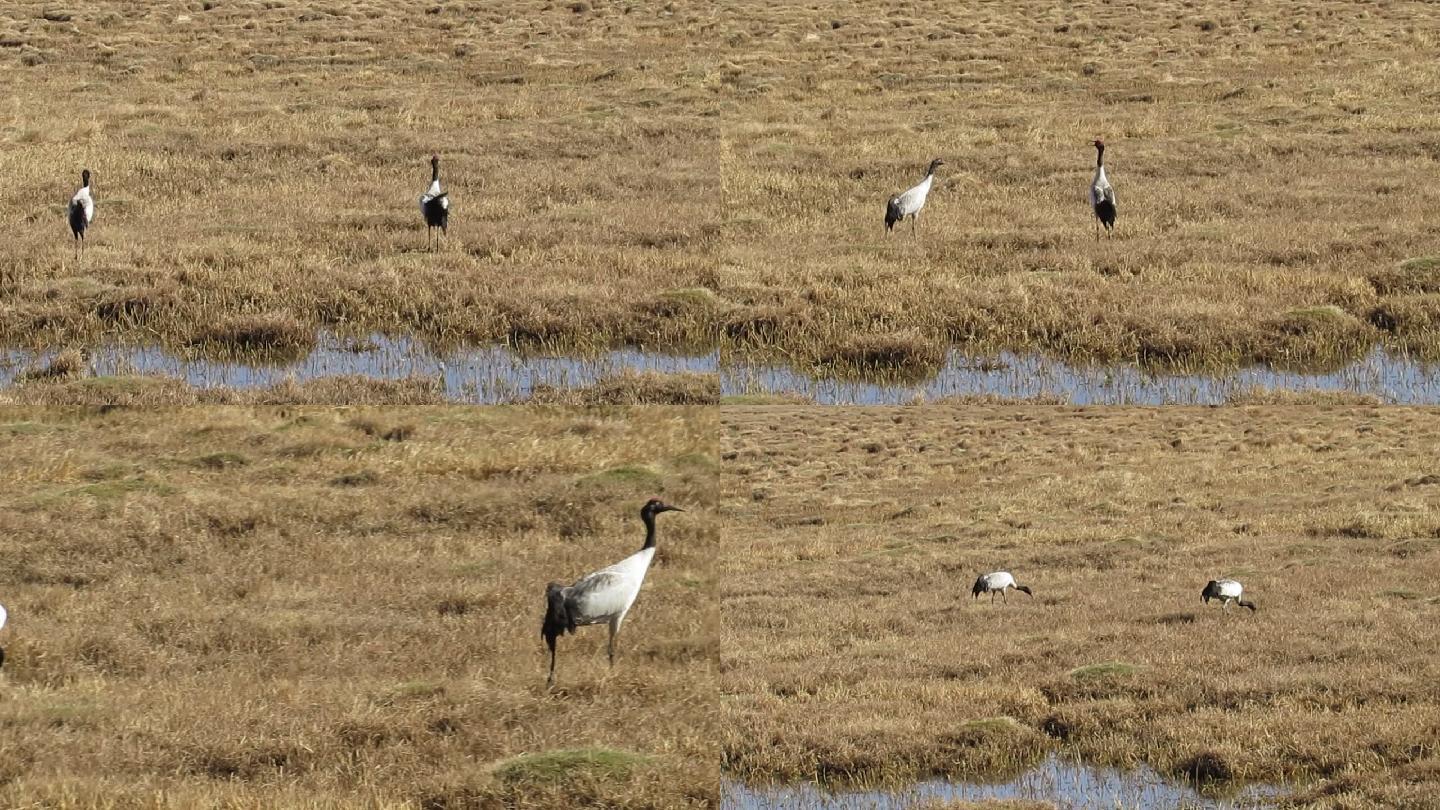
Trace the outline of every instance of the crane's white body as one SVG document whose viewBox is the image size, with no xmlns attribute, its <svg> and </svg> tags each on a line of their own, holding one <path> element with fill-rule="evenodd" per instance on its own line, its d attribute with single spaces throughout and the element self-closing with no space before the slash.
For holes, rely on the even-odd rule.
<svg viewBox="0 0 1440 810">
<path fill-rule="evenodd" d="M 423 215 L 428 204 L 433 200 L 438 197 L 440 198 L 439 203 L 441 207 L 448 211 L 449 201 L 448 196 L 442 196 L 443 193 L 440 181 L 437 177 L 432 182 L 424 194 L 420 196 L 419 201 L 420 209 Z"/>
<path fill-rule="evenodd" d="M 1092 208 L 1097 206 L 1103 201 L 1107 201 L 1113 205 L 1115 201 L 1114 191 L 1106 175 L 1103 165 L 1096 168 L 1089 190 L 1089 200 Z"/>
<path fill-rule="evenodd" d="M 634 604 L 653 559 L 655 551 L 653 547 L 637 552 L 617 563 L 583 577 L 566 590 L 566 599 L 576 625 L 612 624 L 612 632 L 619 630 L 625 616 Z"/>
<path fill-rule="evenodd" d="M 8 616 L 7 612 L 3 605 L 0 605 L 0 629 L 2 629 L 6 623 Z"/>
<path fill-rule="evenodd" d="M 1243 592 L 1243 586 L 1237 581 L 1231 579 L 1215 580 L 1215 589 L 1210 598 L 1217 598 L 1222 600 L 1222 607 L 1228 608 L 1231 603 L 1241 600 Z"/>
<path fill-rule="evenodd" d="M 909 218 L 912 224 L 912 235 L 916 231 L 918 224 L 918 217 L 925 204 L 933 183 L 936 169 L 944 164 L 943 160 L 936 158 L 929 165 L 921 182 L 900 194 L 887 200 L 885 219 L 885 224 L 887 235 L 893 230 L 894 226 Z"/>
<path fill-rule="evenodd" d="M 74 212 L 77 207 L 83 210 L 84 219 L 87 225 L 93 221 L 95 211 L 95 207 L 89 186 L 84 186 L 75 193 L 70 202 L 67 213 Z"/>
<path fill-rule="evenodd" d="M 984 593 L 989 593 L 993 600 L 996 593 L 1000 594 L 1004 600 L 1008 602 L 1008 590 L 1013 589 L 1023 592 L 1033 597 L 1029 587 L 1019 584 L 1011 573 L 1002 571 L 980 575 L 972 588 L 972 598 L 977 598 Z"/>
<path fill-rule="evenodd" d="M 931 172 L 918 184 L 897 196 L 894 200 L 901 218 L 910 217 L 915 218 L 923 208 L 933 183 L 934 176 Z"/>
<path fill-rule="evenodd" d="M 983 587 L 983 592 L 1002 591 L 1015 587 L 1016 582 L 1012 574 L 1002 571 L 983 575 L 980 579 L 980 583 Z"/>
</svg>

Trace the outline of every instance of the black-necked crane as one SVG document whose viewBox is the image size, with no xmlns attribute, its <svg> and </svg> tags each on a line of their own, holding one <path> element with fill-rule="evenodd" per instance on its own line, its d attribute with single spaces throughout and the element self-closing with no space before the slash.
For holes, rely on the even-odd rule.
<svg viewBox="0 0 1440 810">
<path fill-rule="evenodd" d="M 94 217 L 94 202 L 90 188 L 91 178 L 91 173 L 89 169 L 82 169 L 82 186 L 73 196 L 68 204 L 67 215 L 68 221 L 76 247 L 76 256 L 79 257 L 83 251 L 86 232 Z"/>
<path fill-rule="evenodd" d="M 578 626 L 608 624 L 609 636 L 607 648 L 610 665 L 614 665 L 614 643 L 624 619 L 637 597 L 654 556 L 656 545 L 656 516 L 664 512 L 684 510 L 666 504 L 657 498 L 651 498 L 642 508 L 640 514 L 646 528 L 645 542 L 641 550 L 617 563 L 584 576 L 568 587 L 559 582 L 548 583 L 546 591 L 546 612 L 540 633 L 548 645 L 551 660 L 547 688 L 555 683 L 556 641 L 563 633 L 573 633 Z"/>
<path fill-rule="evenodd" d="M 1252 612 L 1256 611 L 1256 606 L 1251 602 L 1242 598 L 1243 586 L 1237 581 L 1232 579 L 1210 580 L 1202 591 L 1202 603 L 1208 604 L 1210 600 L 1215 599 L 1222 600 L 1222 608 L 1227 608 L 1232 601 L 1242 607 L 1249 608 Z"/>
<path fill-rule="evenodd" d="M 1033 594 L 1029 586 L 1018 584 L 1011 573 L 1004 571 L 1000 571 L 981 575 L 976 581 L 972 589 L 972 599 L 978 599 L 979 595 L 988 592 L 993 599 L 997 592 L 1001 594 L 1003 600 L 1008 601 L 1007 591 L 1012 588 L 1033 597 Z"/>
<path fill-rule="evenodd" d="M 432 182 L 426 191 L 419 199 L 420 209 L 427 225 L 427 250 L 431 247 L 430 240 L 434 233 L 435 229 L 439 229 L 442 237 L 446 234 L 448 226 L 448 211 L 449 205 L 448 192 L 442 191 L 439 175 L 439 155 L 432 155 L 431 161 L 432 171 Z"/>
<path fill-rule="evenodd" d="M 909 217 L 912 223 L 912 235 L 918 224 L 918 217 L 925 204 L 929 192 L 932 186 L 936 169 L 940 166 L 945 165 L 943 160 L 936 158 L 930 163 L 925 176 L 920 183 L 900 194 L 889 199 L 886 206 L 885 224 L 887 236 L 896 224 Z"/>
<path fill-rule="evenodd" d="M 1102 139 L 1096 139 L 1093 144 L 1097 150 L 1096 168 L 1089 189 L 1089 197 L 1096 219 L 1096 239 L 1099 239 L 1101 225 L 1105 228 L 1107 235 L 1112 234 L 1116 216 L 1116 203 L 1113 188 L 1107 178 L 1103 162 L 1105 145 Z"/>
</svg>

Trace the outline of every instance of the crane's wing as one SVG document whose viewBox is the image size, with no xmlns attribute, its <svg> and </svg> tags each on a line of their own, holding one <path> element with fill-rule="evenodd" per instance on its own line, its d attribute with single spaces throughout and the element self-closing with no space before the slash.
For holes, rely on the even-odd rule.
<svg viewBox="0 0 1440 810">
<path fill-rule="evenodd" d="M 5 608 L 0 604 L 0 629 L 3 629 L 7 619 L 8 615 Z"/>
<path fill-rule="evenodd" d="M 592 623 L 623 611 L 628 605 L 628 596 L 625 578 L 616 572 L 601 570 L 583 577 L 572 586 L 566 601 L 571 613 L 579 624 Z"/>
</svg>

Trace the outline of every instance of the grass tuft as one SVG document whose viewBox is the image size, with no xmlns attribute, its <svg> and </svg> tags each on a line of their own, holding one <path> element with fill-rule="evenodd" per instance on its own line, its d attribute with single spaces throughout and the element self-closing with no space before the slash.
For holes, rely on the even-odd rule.
<svg viewBox="0 0 1440 810">
<path fill-rule="evenodd" d="M 67 380 L 82 376 L 85 370 L 85 357 L 80 351 L 73 349 L 67 349 L 58 353 L 43 366 L 27 370 L 20 375 L 20 379 L 26 381 L 48 381 Z"/>
<path fill-rule="evenodd" d="M 276 312 L 263 314 L 230 316 L 212 325 L 204 327 L 191 337 L 191 345 L 219 353 L 227 357 L 246 357 L 273 358 L 294 356 L 310 350 L 315 344 L 315 330 L 288 313 Z"/>
<path fill-rule="evenodd" d="M 579 406 L 602 405 L 713 405 L 719 402 L 719 382 L 716 374 L 666 373 L 625 371 L 604 378 L 588 388 L 564 388 L 545 385 L 535 387 L 530 399 L 531 403 Z"/>
</svg>

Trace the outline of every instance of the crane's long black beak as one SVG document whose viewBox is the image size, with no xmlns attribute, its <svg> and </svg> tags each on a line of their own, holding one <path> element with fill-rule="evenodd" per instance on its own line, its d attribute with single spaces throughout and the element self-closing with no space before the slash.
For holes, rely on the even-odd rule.
<svg viewBox="0 0 1440 810">
<path fill-rule="evenodd" d="M 666 505 L 659 511 L 674 511 L 683 512 L 686 511 L 678 507 Z"/>
</svg>

